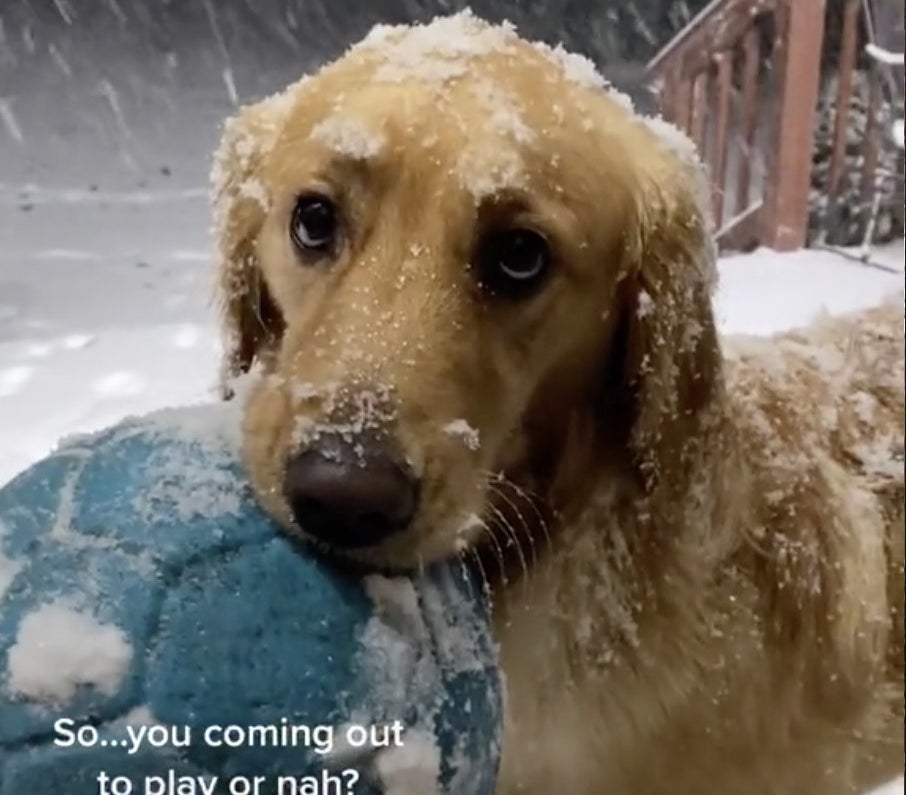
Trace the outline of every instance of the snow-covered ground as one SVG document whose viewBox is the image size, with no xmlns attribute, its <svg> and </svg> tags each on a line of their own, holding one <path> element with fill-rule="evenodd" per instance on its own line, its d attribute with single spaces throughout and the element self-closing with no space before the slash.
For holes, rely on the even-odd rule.
<svg viewBox="0 0 906 795">
<path fill-rule="evenodd" d="M 14 218 L 15 224 L 0 224 L 0 482 L 51 448 L 60 436 L 75 430 L 98 428 L 127 414 L 206 398 L 216 370 L 217 356 L 206 264 L 208 216 L 204 190 L 107 194 L 87 191 L 45 192 L 36 189 L 0 190 L 0 218 Z"/>
</svg>

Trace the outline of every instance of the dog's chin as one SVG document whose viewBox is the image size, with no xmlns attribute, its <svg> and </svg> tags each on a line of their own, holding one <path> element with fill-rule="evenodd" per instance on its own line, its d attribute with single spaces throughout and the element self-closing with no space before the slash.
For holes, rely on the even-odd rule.
<svg viewBox="0 0 906 795">
<path fill-rule="evenodd" d="M 477 544 L 484 525 L 477 519 L 467 517 L 450 522 L 443 522 L 430 531 L 417 520 L 410 529 L 398 532 L 380 543 L 370 546 L 352 548 L 305 532 L 303 528 L 293 523 L 286 528 L 291 535 L 313 548 L 321 555 L 348 568 L 364 572 L 376 572 L 394 575 L 403 575 L 421 571 L 430 566 L 446 561 L 467 557 L 469 551 Z"/>
</svg>

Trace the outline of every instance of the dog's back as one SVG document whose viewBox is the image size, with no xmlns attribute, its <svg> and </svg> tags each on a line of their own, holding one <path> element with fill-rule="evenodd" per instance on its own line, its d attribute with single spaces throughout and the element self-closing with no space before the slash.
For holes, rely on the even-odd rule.
<svg viewBox="0 0 906 795">
<path fill-rule="evenodd" d="M 903 744 L 904 612 L 904 375 L 904 310 L 902 298 L 850 315 L 823 318 L 810 326 L 768 338 L 733 338 L 726 341 L 729 387 L 739 400 L 739 419 L 755 468 L 756 489 L 763 494 L 751 525 L 770 529 L 752 539 L 759 565 L 772 573 L 761 582 L 782 584 L 781 590 L 772 594 L 770 620 L 784 627 L 786 655 L 792 661 L 811 644 L 818 655 L 802 670 L 805 678 L 814 677 L 813 708 L 857 741 L 850 788 L 840 790 L 857 793 L 902 771 Z"/>
<path fill-rule="evenodd" d="M 786 344 L 800 348 L 800 354 L 822 366 L 831 366 L 828 388 L 824 394 L 815 394 L 814 411 L 835 413 L 829 424 L 835 457 L 875 495 L 887 520 L 887 572 L 894 630 L 891 639 L 891 662 L 903 676 L 904 535 L 904 438 L 906 414 L 904 395 L 906 352 L 903 297 L 898 297 L 874 308 L 843 317 L 825 319 L 808 330 L 789 333 Z"/>
</svg>

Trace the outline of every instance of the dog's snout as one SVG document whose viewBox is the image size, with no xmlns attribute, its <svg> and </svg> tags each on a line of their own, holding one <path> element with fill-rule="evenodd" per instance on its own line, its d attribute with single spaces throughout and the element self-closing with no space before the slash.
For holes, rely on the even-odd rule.
<svg viewBox="0 0 906 795">
<path fill-rule="evenodd" d="M 344 444 L 330 444 L 301 452 L 288 462 L 284 486 L 285 495 L 295 521 L 302 530 L 337 547 L 351 548 L 371 546 L 379 543 L 392 534 L 405 528 L 413 518 L 417 500 L 418 484 L 410 470 L 389 454 L 379 449 L 360 449 Z"/>
</svg>

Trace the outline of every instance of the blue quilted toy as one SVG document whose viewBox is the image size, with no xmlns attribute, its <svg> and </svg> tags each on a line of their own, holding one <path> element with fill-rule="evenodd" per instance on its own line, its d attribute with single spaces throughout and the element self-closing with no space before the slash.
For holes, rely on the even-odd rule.
<svg viewBox="0 0 906 795">
<path fill-rule="evenodd" d="M 358 577 L 331 566 L 280 532 L 255 504 L 238 462 L 237 418 L 230 406 L 203 406 L 132 419 L 100 434 L 74 439 L 0 489 L 0 795 L 133 795 L 335 795 L 492 795 L 500 750 L 500 683 L 482 589 L 459 564 L 438 566 L 417 578 Z"/>
</svg>

